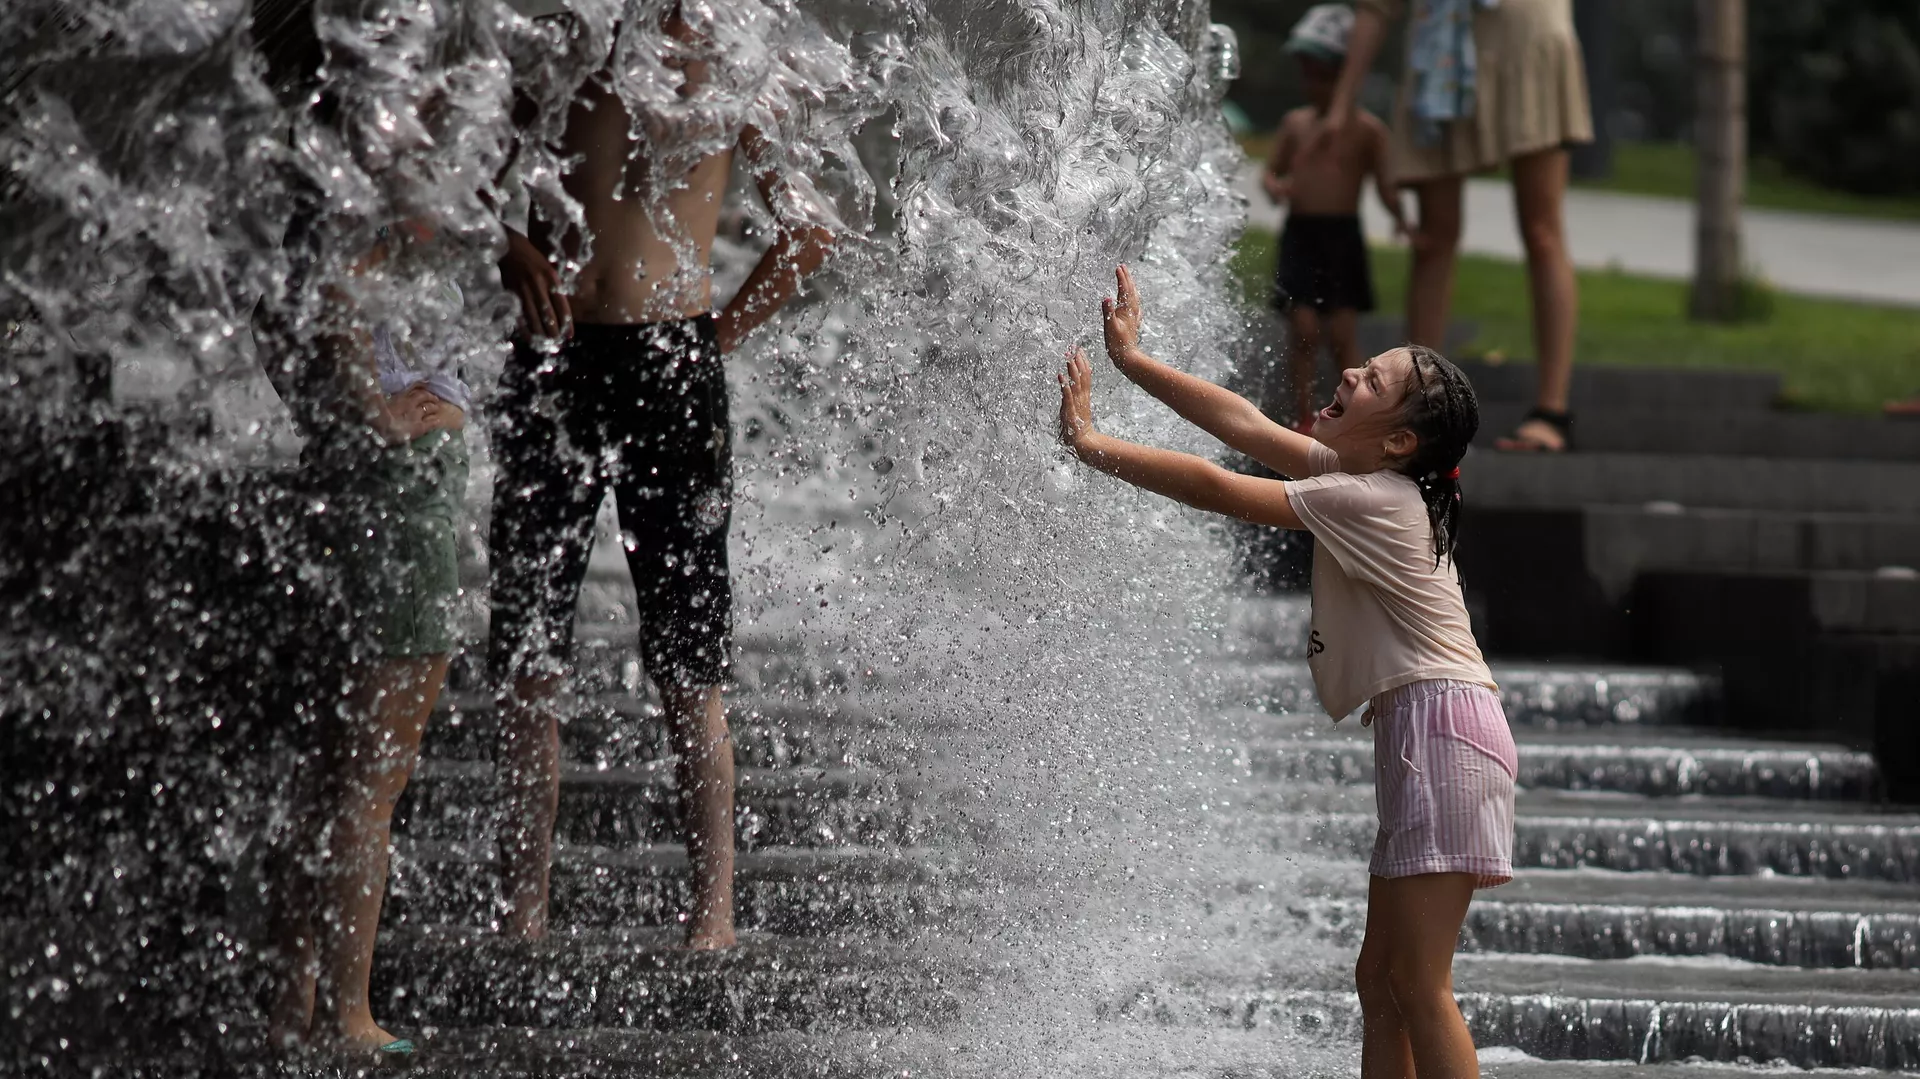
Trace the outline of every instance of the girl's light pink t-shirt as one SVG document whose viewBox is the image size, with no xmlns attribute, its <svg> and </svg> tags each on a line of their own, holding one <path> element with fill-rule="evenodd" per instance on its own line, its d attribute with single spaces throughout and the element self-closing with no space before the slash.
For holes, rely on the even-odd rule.
<svg viewBox="0 0 1920 1079">
<path fill-rule="evenodd" d="M 1316 442 L 1309 455 L 1311 477 L 1285 484 L 1290 505 L 1317 540 L 1312 573 L 1312 625 L 1308 660 L 1323 707 L 1338 721 L 1379 693 L 1427 679 L 1456 679 L 1498 688 L 1471 632 L 1456 568 L 1448 558 L 1435 566 L 1430 522 L 1418 488 L 1411 479 L 1393 470 L 1354 475 L 1341 472 L 1337 454 Z"/>
</svg>

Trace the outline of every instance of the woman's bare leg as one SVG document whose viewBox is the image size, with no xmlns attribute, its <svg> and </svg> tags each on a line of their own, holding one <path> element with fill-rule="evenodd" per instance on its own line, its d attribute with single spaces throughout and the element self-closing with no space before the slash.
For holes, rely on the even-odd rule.
<svg viewBox="0 0 1920 1079">
<path fill-rule="evenodd" d="M 1543 411 L 1562 413 L 1568 409 L 1578 308 L 1577 281 L 1566 242 L 1563 205 L 1568 176 L 1568 154 L 1560 148 L 1515 158 L 1512 163 L 1516 216 L 1528 263 L 1538 384 L 1536 404 Z M 1540 420 L 1525 422 L 1511 439 L 1501 441 L 1502 449 L 1565 449 L 1565 441 L 1558 430 Z"/>
<path fill-rule="evenodd" d="M 1450 316 L 1462 223 L 1463 180 L 1459 177 L 1444 177 L 1413 183 L 1419 215 L 1417 243 L 1413 245 L 1406 308 L 1407 321 L 1406 332 L 1410 342 L 1439 350 L 1444 348 L 1446 330 Z"/>
<path fill-rule="evenodd" d="M 1398 878 L 1374 878 L 1369 899 L 1367 935 L 1370 941 L 1378 923 L 1389 944 L 1385 961 L 1387 987 L 1404 1033 L 1414 1072 L 1421 1079 L 1478 1079 L 1477 1054 L 1452 992 L 1451 962 L 1474 889 L 1475 876 L 1464 873 L 1438 873 Z"/>
<path fill-rule="evenodd" d="M 553 835 L 558 808 L 560 752 L 557 704 L 560 679 L 544 676 L 517 679 L 510 694 L 499 703 L 499 736 L 498 763 L 506 804 L 500 839 L 503 891 L 509 906 L 502 933 L 521 940 L 541 939 L 547 934 Z"/>
<path fill-rule="evenodd" d="M 378 1048 L 394 1039 L 373 1019 L 368 998 L 371 966 L 388 873 L 392 812 L 416 764 L 422 735 L 445 678 L 449 657 L 444 654 L 369 663 L 348 702 L 349 712 L 333 752 L 335 800 L 326 838 L 325 868 L 320 875 L 316 940 L 318 974 L 310 1038 L 318 1044 Z"/>
<path fill-rule="evenodd" d="M 1319 314 L 1310 306 L 1296 300 L 1288 310 L 1289 333 L 1288 358 L 1294 401 L 1293 413 L 1296 427 L 1304 430 L 1315 414 L 1317 362 L 1321 338 Z"/>
<path fill-rule="evenodd" d="M 693 901 L 688 924 L 687 946 L 698 949 L 728 948 L 736 943 L 733 914 L 735 764 L 721 690 L 717 687 L 661 687 L 671 742 L 677 755 L 676 775 L 686 811 L 686 845 L 692 873 Z"/>
</svg>

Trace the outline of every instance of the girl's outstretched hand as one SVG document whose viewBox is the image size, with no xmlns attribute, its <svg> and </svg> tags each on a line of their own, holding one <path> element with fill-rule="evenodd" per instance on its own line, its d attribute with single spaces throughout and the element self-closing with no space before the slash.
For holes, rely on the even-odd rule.
<svg viewBox="0 0 1920 1079">
<path fill-rule="evenodd" d="M 1117 297 L 1102 299 L 1105 345 L 1109 358 L 1118 366 L 1124 367 L 1127 360 L 1137 351 L 1142 317 L 1140 295 L 1126 265 L 1116 267 Z"/>
<path fill-rule="evenodd" d="M 1060 435 L 1062 442 L 1078 453 L 1085 439 L 1094 433 L 1091 405 L 1091 367 L 1083 350 L 1076 347 L 1069 352 L 1066 370 L 1057 376 L 1061 390 Z"/>
</svg>

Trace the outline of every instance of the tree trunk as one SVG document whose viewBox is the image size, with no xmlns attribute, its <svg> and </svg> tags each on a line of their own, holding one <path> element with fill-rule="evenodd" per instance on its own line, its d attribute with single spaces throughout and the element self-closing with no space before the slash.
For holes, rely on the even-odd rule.
<svg viewBox="0 0 1920 1079">
<path fill-rule="evenodd" d="M 1709 321 L 1733 321 L 1741 315 L 1741 255 L 1740 210 L 1744 194 L 1747 139 L 1745 75 L 1746 33 L 1745 0 L 1697 0 L 1698 41 L 1695 138 L 1697 163 L 1695 274 L 1691 298 L 1692 318 Z"/>
</svg>

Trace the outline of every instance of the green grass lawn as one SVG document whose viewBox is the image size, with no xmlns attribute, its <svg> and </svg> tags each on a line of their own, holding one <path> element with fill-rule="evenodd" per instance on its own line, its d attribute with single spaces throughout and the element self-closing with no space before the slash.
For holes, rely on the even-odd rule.
<svg viewBox="0 0 1920 1079">
<path fill-rule="evenodd" d="M 1759 208 L 1920 221 L 1920 196 L 1863 196 L 1825 188 L 1785 173 L 1778 163 L 1764 157 L 1749 160 L 1746 205 Z M 1695 198 L 1695 155 L 1691 147 L 1672 143 L 1615 143 L 1612 176 L 1604 180 L 1574 181 L 1574 186 L 1589 189 L 1690 199 Z M 1271 145 L 1271 133 L 1244 135 L 1240 142 L 1250 157 L 1263 161 Z"/>
<path fill-rule="evenodd" d="M 1810 409 L 1861 412 L 1876 411 L 1885 400 L 1920 392 L 1920 311 L 1783 295 L 1774 296 L 1772 316 L 1764 323 L 1724 326 L 1696 323 L 1685 318 L 1686 284 L 1609 271 L 1580 271 L 1581 311 L 1576 356 L 1577 363 L 1695 367 L 1750 367 L 1778 370 L 1784 374 L 1787 404 Z M 1532 356 L 1528 291 L 1523 264 L 1485 257 L 1461 256 L 1454 305 L 1454 317 L 1477 324 L 1477 335 L 1464 349 L 1466 355 Z M 1233 266 L 1251 303 L 1264 304 L 1270 292 L 1275 256 L 1275 236 L 1250 229 L 1238 245 Z M 1381 313 L 1392 315 L 1402 311 L 1408 264 L 1405 248 L 1374 248 L 1373 266 Z"/>
<path fill-rule="evenodd" d="M 1795 211 L 1914 220 L 1920 220 L 1920 196 L 1863 196 L 1825 188 L 1785 173 L 1778 163 L 1764 157 L 1749 160 L 1746 204 L 1750 206 Z M 1696 157 L 1691 147 L 1668 143 L 1621 143 L 1614 145 L 1613 176 L 1601 181 L 1575 181 L 1575 186 L 1629 193 L 1689 198 L 1695 197 Z"/>
</svg>

